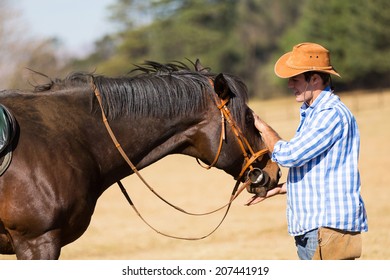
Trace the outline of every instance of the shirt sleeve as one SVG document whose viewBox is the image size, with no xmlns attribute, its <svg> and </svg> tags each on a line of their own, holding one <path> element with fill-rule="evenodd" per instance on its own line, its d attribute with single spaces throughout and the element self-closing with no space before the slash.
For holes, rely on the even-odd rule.
<svg viewBox="0 0 390 280">
<path fill-rule="evenodd" d="M 343 126 L 341 118 L 336 109 L 328 108 L 315 113 L 311 118 L 309 123 L 302 126 L 301 130 L 297 132 L 295 136 L 289 141 L 285 141 L 281 140 L 276 143 L 272 155 L 272 160 L 285 167 L 299 167 L 323 153 L 333 145 L 342 134 L 342 130 Z"/>
</svg>

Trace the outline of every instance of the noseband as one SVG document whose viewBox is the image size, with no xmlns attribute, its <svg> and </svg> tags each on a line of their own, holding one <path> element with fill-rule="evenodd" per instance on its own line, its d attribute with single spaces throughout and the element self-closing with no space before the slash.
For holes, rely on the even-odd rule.
<svg viewBox="0 0 390 280">
<path fill-rule="evenodd" d="M 269 152 L 269 149 L 263 149 L 255 153 L 254 150 L 251 146 L 234 119 L 233 119 L 230 111 L 227 106 L 227 105 L 231 98 L 224 99 L 218 98 L 216 94 L 213 94 L 213 98 L 215 103 L 221 114 L 221 132 L 218 150 L 214 159 L 210 165 L 202 165 L 198 159 L 197 160 L 200 166 L 206 169 L 211 169 L 209 168 L 214 167 L 218 160 L 222 150 L 223 143 L 226 137 L 226 131 L 225 126 L 227 121 L 234 134 L 242 152 L 245 162 L 245 163 L 242 167 L 241 171 L 237 177 L 235 177 L 235 180 L 240 181 L 244 175 L 247 169 L 249 168 L 248 179 L 251 172 L 257 169 L 251 165 L 260 157 Z M 214 88 L 214 82 L 209 78 L 209 82 L 212 88 Z"/>
</svg>

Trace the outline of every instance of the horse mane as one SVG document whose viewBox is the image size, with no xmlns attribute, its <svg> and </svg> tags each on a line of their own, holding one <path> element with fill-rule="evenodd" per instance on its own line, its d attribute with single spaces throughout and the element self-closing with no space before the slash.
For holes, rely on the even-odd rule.
<svg viewBox="0 0 390 280">
<path fill-rule="evenodd" d="M 123 115 L 131 115 L 137 117 L 153 116 L 154 117 L 169 117 L 191 115 L 199 112 L 206 107 L 209 101 L 205 95 L 210 89 L 210 84 L 207 77 L 198 72 L 192 71 L 182 65 L 170 64 L 160 64 L 153 62 L 148 62 L 145 64 L 137 67 L 130 72 L 128 76 L 112 78 L 101 76 L 93 76 L 94 83 L 99 90 L 102 96 L 103 103 L 109 119 L 114 119 Z"/>
<path fill-rule="evenodd" d="M 124 116 L 130 115 L 136 118 L 140 118 L 149 116 L 158 117 L 173 117 L 191 115 L 201 112 L 213 98 L 209 95 L 211 91 L 214 95 L 214 90 L 211 86 L 209 79 L 213 79 L 216 75 L 209 72 L 208 68 L 198 67 L 193 63 L 195 70 L 191 70 L 186 64 L 180 62 L 165 64 L 161 64 L 156 62 L 148 61 L 144 64 L 138 65 L 125 76 L 119 77 L 106 77 L 102 75 L 96 75 L 92 73 L 72 73 L 63 80 L 55 80 L 48 84 L 36 87 L 34 91 L 39 91 L 52 90 L 56 88 L 64 88 L 85 86 L 94 84 L 100 92 L 102 98 L 104 109 L 108 119 L 111 120 Z M 243 117 L 242 110 L 247 100 L 247 90 L 245 85 L 241 80 L 234 76 L 230 75 L 224 75 L 230 85 L 235 96 L 241 98 L 231 98 L 229 105 L 233 115 L 238 122 Z"/>
</svg>

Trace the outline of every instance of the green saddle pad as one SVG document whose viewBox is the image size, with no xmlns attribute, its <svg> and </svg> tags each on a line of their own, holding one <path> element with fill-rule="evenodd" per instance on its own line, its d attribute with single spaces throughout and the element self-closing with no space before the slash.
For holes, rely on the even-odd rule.
<svg viewBox="0 0 390 280">
<path fill-rule="evenodd" d="M 10 112 L 0 103 L 0 177 L 6 171 L 11 162 L 12 156 L 12 142 L 16 129 L 16 123 L 14 118 Z"/>
<path fill-rule="evenodd" d="M 8 111 L 4 106 L 0 104 L 0 155 L 4 150 L 10 143 L 13 137 L 13 128 L 12 117 Z"/>
</svg>

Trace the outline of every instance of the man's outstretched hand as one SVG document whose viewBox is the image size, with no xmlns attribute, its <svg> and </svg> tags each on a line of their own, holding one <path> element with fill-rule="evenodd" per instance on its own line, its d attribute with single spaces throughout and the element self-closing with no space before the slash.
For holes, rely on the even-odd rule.
<svg viewBox="0 0 390 280">
<path fill-rule="evenodd" d="M 268 191 L 265 196 L 260 196 L 256 195 L 251 198 L 245 205 L 248 206 L 256 204 L 267 199 L 276 195 L 283 194 L 285 194 L 287 191 L 286 187 L 286 183 L 281 183 L 283 184 L 280 184 L 276 187 Z"/>
</svg>

